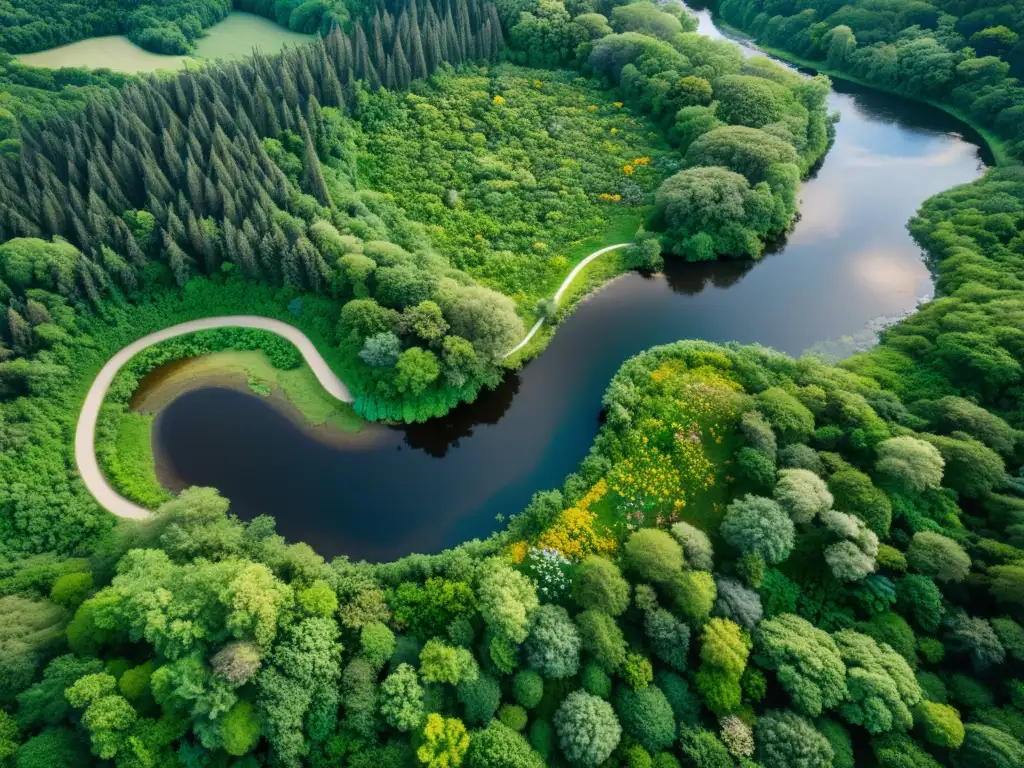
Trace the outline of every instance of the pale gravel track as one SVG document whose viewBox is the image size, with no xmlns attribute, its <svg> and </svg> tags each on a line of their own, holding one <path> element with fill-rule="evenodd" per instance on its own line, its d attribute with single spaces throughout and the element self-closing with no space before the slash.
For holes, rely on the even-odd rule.
<svg viewBox="0 0 1024 768">
<path fill-rule="evenodd" d="M 308 337 L 295 327 L 281 321 L 259 316 L 239 315 L 206 318 L 178 324 L 140 338 L 117 352 L 102 368 L 91 386 L 83 404 L 75 433 L 75 456 L 80 476 L 89 491 L 104 508 L 121 517 L 141 519 L 149 516 L 152 511 L 122 497 L 107 482 L 99 466 L 95 450 L 95 431 L 99 413 L 106 393 L 116 374 L 132 357 L 148 347 L 171 338 L 200 331 L 224 327 L 240 327 L 264 330 L 285 338 L 296 346 L 320 383 L 327 392 L 340 401 L 351 403 L 353 398 L 345 385 L 330 368 Z"/>
<path fill-rule="evenodd" d="M 605 253 L 628 246 L 630 243 L 621 243 L 605 247 L 594 252 L 577 264 L 562 283 L 554 295 L 554 300 L 556 307 L 564 293 L 577 275 L 591 262 Z M 529 331 L 521 342 L 503 356 L 506 358 L 516 353 L 527 345 L 544 324 L 545 318 L 540 318 Z"/>
<path fill-rule="evenodd" d="M 100 370 L 89 390 L 82 407 L 75 432 L 75 460 L 83 483 L 99 504 L 112 513 L 124 518 L 143 519 L 152 514 L 150 510 L 124 498 L 108 483 L 99 466 L 95 450 L 95 434 L 99 413 L 108 389 L 119 370 L 134 356 L 143 350 L 165 340 L 199 331 L 225 327 L 255 328 L 279 335 L 295 345 L 325 391 L 342 402 L 353 403 L 353 397 L 345 385 L 331 369 L 308 337 L 301 331 L 285 322 L 254 315 L 234 315 L 213 317 L 189 321 L 146 335 L 118 351 Z M 581 261 L 569 274 L 554 295 L 556 305 L 575 277 L 593 260 L 606 253 L 627 246 L 623 243 L 601 248 Z M 526 346 L 543 324 L 543 318 L 533 326 L 522 341 L 504 356 L 510 356 Z"/>
</svg>

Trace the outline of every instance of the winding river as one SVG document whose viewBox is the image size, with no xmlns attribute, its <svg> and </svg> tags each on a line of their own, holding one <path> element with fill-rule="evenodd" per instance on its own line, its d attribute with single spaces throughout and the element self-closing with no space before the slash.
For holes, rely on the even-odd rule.
<svg viewBox="0 0 1024 768">
<path fill-rule="evenodd" d="M 218 486 L 244 520 L 265 513 L 276 516 L 279 532 L 291 540 L 306 540 L 324 554 L 382 561 L 415 552 L 433 552 L 491 532 L 500 525 L 495 516 L 520 512 L 535 491 L 558 486 L 586 454 L 599 423 L 601 394 L 623 360 L 654 345 L 685 338 L 761 343 L 795 355 L 820 342 L 864 334 L 877 320 L 906 314 L 933 291 L 930 275 L 904 225 L 924 199 L 942 190 L 978 177 L 989 159 L 978 137 L 940 111 L 838 82 L 829 102 L 842 113 L 834 147 L 802 192 L 802 216 L 787 240 L 758 263 L 669 264 L 663 276 L 624 275 L 584 302 L 559 329 L 546 351 L 494 391 L 430 424 L 396 428 L 374 427 L 374 440 L 324 441 L 313 439 L 263 399 L 231 389 L 204 387 L 186 393 L 167 406 L 156 419 L 153 442 L 161 481 L 174 490 L 190 485 Z M 700 12 L 700 32 L 721 37 L 707 12 Z"/>
</svg>

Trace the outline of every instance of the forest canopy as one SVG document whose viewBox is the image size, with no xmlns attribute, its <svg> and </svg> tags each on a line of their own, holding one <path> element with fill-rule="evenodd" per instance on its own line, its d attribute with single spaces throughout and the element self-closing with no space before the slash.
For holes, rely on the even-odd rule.
<svg viewBox="0 0 1024 768">
<path fill-rule="evenodd" d="M 307 543 L 285 541 L 267 515 L 241 521 L 214 488 L 189 488 L 141 521 L 115 520 L 87 493 L 73 465 L 72 435 L 85 392 L 103 361 L 141 335 L 187 318 L 247 312 L 288 320 L 306 332 L 355 394 L 363 417 L 408 423 L 437 416 L 501 379 L 505 358 L 580 239 L 645 220 L 631 256 L 656 269 L 661 250 L 691 260 L 760 256 L 765 239 L 786 231 L 796 213 L 799 184 L 829 148 L 828 78 L 806 77 L 698 34 L 681 4 L 449 0 L 338 5 L 281 2 L 238 6 L 321 36 L 307 46 L 160 77 L 131 78 L 81 70 L 40 71 L 0 58 L 0 277 L 0 767 L 104 765 L 120 768 L 262 766 L 534 768 L 544 765 L 688 768 L 1016 767 L 1024 763 L 1024 171 L 1012 165 L 924 202 L 909 231 L 930 256 L 940 297 L 882 334 L 878 347 L 837 366 L 753 346 L 681 340 L 629 359 L 608 386 L 593 449 L 558 489 L 542 490 L 489 539 L 379 565 L 321 558 Z M 913 95 L 952 99 L 1016 142 L 1019 8 L 954 2 L 824 4 L 725 0 L 723 13 L 775 44 Z M 228 5 L 2 4 L 2 48 L 20 50 L 122 31 L 154 48 L 191 45 Z M 115 381 L 114 401 L 124 406 L 142 373 L 171 356 L 260 347 L 282 368 L 298 361 L 291 345 L 232 328 L 157 349 Z"/>
</svg>

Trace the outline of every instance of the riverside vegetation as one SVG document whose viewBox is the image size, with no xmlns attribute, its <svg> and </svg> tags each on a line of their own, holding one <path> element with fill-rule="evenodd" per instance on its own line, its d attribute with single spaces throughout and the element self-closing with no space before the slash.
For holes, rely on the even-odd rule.
<svg viewBox="0 0 1024 768">
<path fill-rule="evenodd" d="M 500 354 L 517 341 L 573 241 L 621 226 L 621 216 L 646 217 L 627 264 L 656 269 L 660 258 L 754 257 L 794 216 L 799 180 L 828 149 L 827 79 L 806 79 L 693 34 L 693 20 L 679 7 L 504 0 L 496 4 L 458 2 L 344 7 L 352 23 L 302 48 L 157 79 L 35 71 L 6 61 L 3 175 L 15 183 L 0 187 L 0 288 L 6 308 L 0 379 L 0 761 L 24 768 L 58 765 L 175 766 L 721 766 L 1016 766 L 1024 762 L 1024 284 L 1024 171 L 1012 165 L 926 202 L 910 229 L 930 254 L 941 297 L 884 334 L 878 347 L 837 367 L 750 347 L 684 341 L 644 353 L 623 366 L 605 394 L 606 418 L 589 456 L 558 490 L 542 491 L 502 532 L 451 551 L 378 565 L 320 558 L 307 544 L 284 542 L 267 516 L 240 522 L 214 489 L 188 489 L 145 522 L 114 521 L 87 495 L 70 462 L 75 417 L 92 375 L 113 351 L 150 330 L 204 314 L 256 313 L 291 321 L 309 335 L 357 396 L 365 417 L 416 420 L 439 414 L 501 377 Z M 260 346 L 282 367 L 294 364 L 294 350 L 251 333 L 227 332 L 180 345 L 180 352 Z M 69 18 L 56 4 L 40 3 L 40 18 Z M 119 382 L 122 403 L 144 361 Z M 602 153 L 580 149 L 600 135 L 611 145 Z M 219 13 L 190 2 L 200 20 Z"/>
</svg>

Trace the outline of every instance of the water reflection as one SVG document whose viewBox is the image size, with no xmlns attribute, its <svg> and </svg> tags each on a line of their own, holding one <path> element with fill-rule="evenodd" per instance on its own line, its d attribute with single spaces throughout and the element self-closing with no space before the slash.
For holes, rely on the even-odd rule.
<svg viewBox="0 0 1024 768">
<path fill-rule="evenodd" d="M 420 450 L 436 458 L 443 458 L 450 448 L 459 446 L 461 439 L 472 436 L 477 426 L 497 424 L 507 412 L 520 388 L 521 378 L 518 373 L 508 374 L 497 388 L 483 390 L 475 402 L 465 404 L 455 409 L 443 418 L 420 424 L 404 425 L 398 428 L 404 433 L 404 444 L 415 450 Z"/>
<path fill-rule="evenodd" d="M 906 222 L 923 200 L 939 191 L 978 177 L 982 167 L 977 138 L 940 111 L 839 83 L 829 102 L 842 113 L 833 150 L 802 190 L 801 217 L 790 234 L 758 262 L 669 263 L 663 276 L 624 275 L 580 305 L 559 329 L 545 353 L 496 389 L 428 424 L 386 430 L 386 438 L 361 451 L 342 451 L 311 439 L 257 397 L 220 389 L 197 390 L 176 400 L 158 418 L 155 436 L 167 481 L 219 487 L 243 519 L 265 512 L 276 515 L 282 535 L 309 542 L 325 555 L 343 553 L 375 560 L 438 550 L 495 530 L 495 515 L 520 512 L 535 491 L 557 486 L 586 454 L 599 423 L 601 395 L 623 360 L 652 346 L 686 338 L 765 344 L 794 355 L 819 342 L 855 334 L 876 318 L 911 311 L 932 286 L 920 252 L 906 231 Z"/>
</svg>

